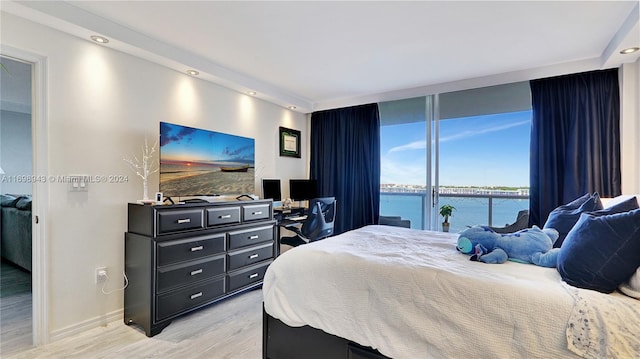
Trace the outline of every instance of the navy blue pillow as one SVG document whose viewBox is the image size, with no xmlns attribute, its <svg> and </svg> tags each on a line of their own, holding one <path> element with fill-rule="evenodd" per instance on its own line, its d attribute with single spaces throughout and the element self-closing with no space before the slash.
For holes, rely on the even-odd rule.
<svg viewBox="0 0 640 359">
<path fill-rule="evenodd" d="M 633 196 L 621 202 L 607 208 L 606 208 L 592 212 L 591 213 L 598 216 L 604 215 L 611 214 L 626 212 L 636 209 L 640 207 L 637 200 L 635 196 Z"/>
<path fill-rule="evenodd" d="M 606 215 L 600 215 L 589 213 L 582 214 L 574 227 L 567 236 L 559 252 L 557 268 L 563 280 L 573 286 L 594 290 L 604 293 L 611 293 L 621 284 L 628 280 L 640 266 L 640 208 L 628 212 Z"/>
<path fill-rule="evenodd" d="M 569 209 L 575 209 L 579 207 L 590 199 L 593 196 L 589 193 L 585 193 L 584 195 L 578 198 L 577 198 L 570 202 L 562 206 L 563 207 Z"/>
<path fill-rule="evenodd" d="M 556 208 L 549 214 L 548 218 L 543 227 L 544 228 L 553 228 L 557 230 L 559 234 L 559 237 L 554 244 L 554 248 L 560 248 L 566 236 L 576 223 L 582 213 L 603 209 L 598 192 L 594 192 L 592 196 L 588 193 L 576 199 L 571 202 Z"/>
</svg>

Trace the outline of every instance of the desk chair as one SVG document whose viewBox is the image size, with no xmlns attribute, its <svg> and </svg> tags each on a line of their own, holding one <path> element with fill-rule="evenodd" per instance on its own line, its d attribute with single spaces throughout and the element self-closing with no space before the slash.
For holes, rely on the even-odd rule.
<svg viewBox="0 0 640 359">
<path fill-rule="evenodd" d="M 307 216 L 300 229 L 293 227 L 288 229 L 296 233 L 296 236 L 288 237 L 284 237 L 280 240 L 281 244 L 289 245 L 294 247 L 325 238 L 333 234 L 336 209 L 336 201 L 334 197 L 326 197 L 322 198 L 315 198 L 310 201 Z"/>
<path fill-rule="evenodd" d="M 378 224 L 381 225 L 396 226 L 400 227 L 409 228 L 411 227 L 411 221 L 409 220 L 404 220 L 399 216 L 379 216 L 379 219 Z"/>
<path fill-rule="evenodd" d="M 529 210 L 522 210 L 518 213 L 516 221 L 512 224 L 508 224 L 503 227 L 489 227 L 498 233 L 513 233 L 523 229 L 528 228 L 529 218 Z"/>
</svg>

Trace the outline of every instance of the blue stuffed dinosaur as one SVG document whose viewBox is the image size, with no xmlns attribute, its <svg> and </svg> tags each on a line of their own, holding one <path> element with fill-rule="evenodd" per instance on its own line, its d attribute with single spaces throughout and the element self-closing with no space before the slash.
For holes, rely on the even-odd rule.
<svg viewBox="0 0 640 359">
<path fill-rule="evenodd" d="M 524 263 L 531 263 L 545 267 L 557 267 L 557 258 L 560 248 L 553 248 L 553 244 L 559 236 L 558 232 L 553 228 L 541 229 L 536 226 L 513 233 L 503 234 L 497 233 L 487 226 L 475 226 L 465 230 L 459 234 L 457 248 L 462 253 L 471 255 L 471 260 L 487 263 L 503 263 L 509 260 Z"/>
</svg>

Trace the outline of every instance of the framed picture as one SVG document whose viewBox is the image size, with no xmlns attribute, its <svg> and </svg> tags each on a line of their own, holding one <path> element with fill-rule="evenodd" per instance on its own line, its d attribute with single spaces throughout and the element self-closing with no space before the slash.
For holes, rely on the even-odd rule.
<svg viewBox="0 0 640 359">
<path fill-rule="evenodd" d="M 284 156 L 300 158 L 301 140 L 300 142 L 301 133 L 300 131 L 283 127 L 279 127 L 280 156 Z"/>
</svg>

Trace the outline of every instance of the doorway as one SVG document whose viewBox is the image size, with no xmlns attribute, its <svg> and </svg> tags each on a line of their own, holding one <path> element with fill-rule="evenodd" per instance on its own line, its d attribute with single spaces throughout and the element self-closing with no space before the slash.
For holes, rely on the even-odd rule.
<svg viewBox="0 0 640 359">
<path fill-rule="evenodd" d="M 27 348 L 47 343 L 49 339 L 48 326 L 48 306 L 47 293 L 48 279 L 46 275 L 48 270 L 46 236 L 47 232 L 45 210 L 48 206 L 48 190 L 46 181 L 33 181 L 33 178 L 47 178 L 47 152 L 48 144 L 46 112 L 46 71 L 47 59 L 42 56 L 8 46 L 0 45 L 1 83 L 0 99 L 2 112 L 0 128 L 0 165 L 5 173 L 0 175 L 4 182 L 0 181 L 0 194 L 9 193 L 20 194 L 21 210 L 28 210 L 30 203 L 31 245 L 30 260 L 5 261 L 24 276 L 15 282 L 22 282 L 21 286 L 11 289 L 30 296 L 30 307 L 24 307 L 20 310 L 7 310 L 8 314 L 20 315 L 24 314 L 23 326 L 21 331 L 14 331 L 10 337 L 7 332 L 10 328 L 5 327 L 4 314 L 3 309 L 2 336 L 2 354 L 8 354 L 8 349 L 20 351 Z M 18 147 L 24 152 L 17 156 L 14 149 L 7 149 L 9 145 Z M 22 145 L 16 145 L 16 140 L 29 143 L 26 147 Z M 11 347 L 5 347 L 5 340 L 12 339 Z M 31 195 L 31 202 L 26 199 L 27 195 Z M 19 158 L 22 163 L 17 163 L 15 158 Z M 30 263 L 30 270 L 24 268 Z M 2 248 L 6 239 L 2 238 Z M 4 271 L 3 262 L 3 274 L 11 274 Z M 7 293 L 11 294 L 7 285 Z M 25 280 L 27 289 L 25 294 Z"/>
<path fill-rule="evenodd" d="M 2 335 L 0 339 L 0 352 L 9 354 L 21 351 L 32 346 L 33 340 L 32 319 L 32 213 L 31 208 L 33 191 L 30 178 L 33 174 L 32 157 L 32 108 L 31 104 L 32 84 L 32 64 L 3 56 L 1 60 L 0 119 L 0 167 L 3 173 L 0 183 L 0 194 L 2 194 L 1 231 L 2 237 L 0 279 L 0 320 L 2 324 Z"/>
<path fill-rule="evenodd" d="M 380 215 L 389 216 L 397 216 L 410 221 L 411 228 L 436 230 L 436 215 L 435 208 L 438 198 L 431 194 L 438 194 L 438 170 L 438 94 L 413 98 L 379 103 L 381 134 L 381 178 Z"/>
</svg>

